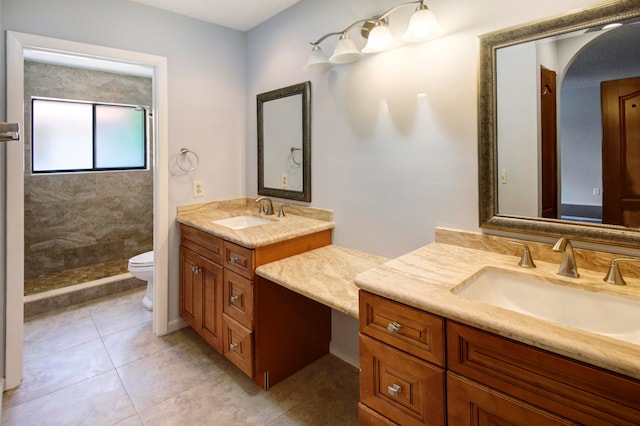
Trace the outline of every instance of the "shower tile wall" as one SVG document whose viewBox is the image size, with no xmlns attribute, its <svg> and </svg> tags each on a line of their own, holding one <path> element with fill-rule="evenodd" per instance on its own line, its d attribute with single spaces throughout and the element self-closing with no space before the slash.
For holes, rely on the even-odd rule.
<svg viewBox="0 0 640 426">
<path fill-rule="evenodd" d="M 152 79 L 25 61 L 25 185 L 25 279 L 85 266 L 124 259 L 152 249 L 153 221 L 153 171 L 107 172 L 44 175 L 30 175 L 31 157 L 31 113 L 30 108 L 32 96 L 100 102 L 142 105 L 152 105 Z"/>
</svg>

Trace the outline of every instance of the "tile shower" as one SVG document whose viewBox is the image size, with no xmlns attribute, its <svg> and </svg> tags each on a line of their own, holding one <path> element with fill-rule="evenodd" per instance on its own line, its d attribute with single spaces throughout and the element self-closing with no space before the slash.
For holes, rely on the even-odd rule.
<svg viewBox="0 0 640 426">
<path fill-rule="evenodd" d="M 153 227 L 153 174 L 152 170 L 31 175 L 31 142 L 30 125 L 26 125 L 25 133 L 25 296 L 120 274 L 127 272 L 127 262 L 130 257 L 152 249 Z M 152 82 L 149 78 L 25 61 L 25 123 L 31 123 L 31 96 L 111 103 L 142 105 L 152 105 Z M 123 288 L 144 284 L 134 279 L 128 279 Z"/>
</svg>

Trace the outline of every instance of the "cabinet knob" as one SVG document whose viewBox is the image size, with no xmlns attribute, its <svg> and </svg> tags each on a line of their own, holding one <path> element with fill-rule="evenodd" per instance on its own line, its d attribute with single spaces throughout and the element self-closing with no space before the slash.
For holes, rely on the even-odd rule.
<svg viewBox="0 0 640 426">
<path fill-rule="evenodd" d="M 395 334 L 397 334 L 402 326 L 398 323 L 394 321 L 390 323 L 389 323 L 387 327 L 387 330 L 392 333 Z"/>
<path fill-rule="evenodd" d="M 391 385 L 393 386 L 388 386 L 388 392 L 390 396 L 394 397 L 398 397 L 398 396 L 401 391 L 401 386 L 400 386 L 396 384 Z"/>
<path fill-rule="evenodd" d="M 235 350 L 238 346 L 239 345 L 235 343 L 231 343 L 229 346 L 229 350 L 231 351 L 235 351 Z"/>
<path fill-rule="evenodd" d="M 192 266 L 192 272 L 195 274 L 199 274 L 201 270 L 200 268 L 196 266 Z"/>
<path fill-rule="evenodd" d="M 230 299 L 230 303 L 233 304 L 239 300 L 239 297 L 237 296 L 231 296 Z"/>
<path fill-rule="evenodd" d="M 230 257 L 229 262 L 233 264 L 237 264 L 239 260 L 239 258 L 237 257 Z"/>
</svg>

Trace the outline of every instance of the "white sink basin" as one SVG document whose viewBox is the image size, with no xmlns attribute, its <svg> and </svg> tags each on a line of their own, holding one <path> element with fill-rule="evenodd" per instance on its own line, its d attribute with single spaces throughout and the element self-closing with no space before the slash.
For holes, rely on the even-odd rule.
<svg viewBox="0 0 640 426">
<path fill-rule="evenodd" d="M 502 308 L 615 338 L 640 345 L 640 301 L 576 288 L 545 281 L 536 276 L 512 273 L 498 270 L 485 270 L 468 282 L 452 289 L 453 293 L 464 298 L 478 301 Z"/>
<path fill-rule="evenodd" d="M 237 216 L 224 219 L 216 220 L 212 221 L 212 223 L 224 226 L 233 229 L 243 229 L 247 228 L 266 224 L 273 223 L 272 220 L 260 217 L 249 215 L 243 215 L 241 216 Z"/>
</svg>

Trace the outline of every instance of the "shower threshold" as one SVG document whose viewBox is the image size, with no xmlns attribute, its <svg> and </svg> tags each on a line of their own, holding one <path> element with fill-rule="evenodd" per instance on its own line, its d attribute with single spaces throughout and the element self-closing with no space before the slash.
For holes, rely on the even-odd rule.
<svg viewBox="0 0 640 426">
<path fill-rule="evenodd" d="M 124 269 L 122 265 L 123 261 L 119 261 L 120 265 L 109 265 L 108 271 L 101 265 L 95 265 L 91 267 L 80 268 L 36 278 L 39 279 L 38 286 L 33 285 L 34 279 L 25 280 L 24 315 L 26 317 L 52 311 L 85 302 L 102 297 L 140 287 L 147 286 L 145 282 L 134 277 L 126 268 L 128 261 L 124 259 Z M 27 294 L 28 284 L 30 285 L 31 294 Z M 117 262 L 108 262 L 112 264 Z M 38 291 L 34 291 L 37 287 Z"/>
</svg>

